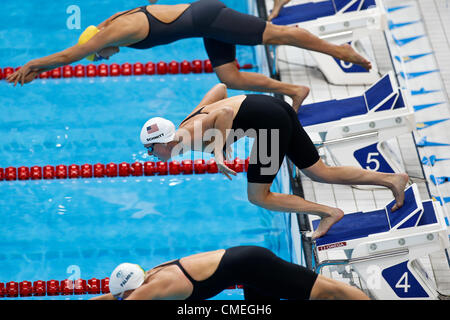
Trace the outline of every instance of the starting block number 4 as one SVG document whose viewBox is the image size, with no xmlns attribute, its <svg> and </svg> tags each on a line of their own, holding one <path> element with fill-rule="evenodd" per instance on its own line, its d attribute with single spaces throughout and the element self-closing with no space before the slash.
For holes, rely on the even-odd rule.
<svg viewBox="0 0 450 320">
<path fill-rule="evenodd" d="M 382 271 L 382 275 L 383 277 L 398 297 L 403 298 L 424 298 L 429 296 L 422 286 L 417 280 L 408 268 L 408 260 L 401 263 L 387 268 Z"/>
<path fill-rule="evenodd" d="M 378 143 L 376 143 L 360 149 L 359 149 L 354 152 L 354 156 L 363 169 L 374 171 L 389 173 L 394 173 L 394 171 L 382 154 L 378 149 Z"/>
<path fill-rule="evenodd" d="M 404 293 L 407 293 L 409 288 L 411 288 L 411 285 L 408 284 L 408 272 L 404 272 L 403 274 L 397 283 L 396 282 L 395 288 L 400 289 L 402 289 Z"/>
</svg>

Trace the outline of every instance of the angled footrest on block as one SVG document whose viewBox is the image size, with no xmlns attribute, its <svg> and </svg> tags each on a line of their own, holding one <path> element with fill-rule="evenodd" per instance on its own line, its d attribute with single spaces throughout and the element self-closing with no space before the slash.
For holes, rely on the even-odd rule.
<svg viewBox="0 0 450 320">
<path fill-rule="evenodd" d="M 280 11 L 279 16 L 272 20 L 273 24 L 296 26 L 306 29 L 321 38 L 336 44 L 350 43 L 358 53 L 364 56 L 365 52 L 361 39 L 375 32 L 379 32 L 388 28 L 386 13 L 381 0 L 328 0 L 324 1 L 313 1 L 301 4 L 286 6 Z M 375 65 L 370 71 L 356 65 L 350 64 L 327 55 L 316 52 L 310 52 L 320 69 L 330 83 L 338 85 L 356 85 L 371 84 L 379 79 L 378 71 Z"/>
<path fill-rule="evenodd" d="M 397 86 L 392 73 L 388 73 L 369 88 L 361 95 L 343 99 L 335 99 L 304 105 L 299 109 L 298 116 L 299 120 L 316 145 L 323 147 L 330 153 L 337 165 L 346 165 L 359 166 L 365 169 L 383 172 L 402 172 L 402 166 L 390 149 L 383 145 L 384 141 L 394 138 L 399 135 L 411 132 L 415 129 L 415 121 L 414 110 L 405 99 L 403 91 Z"/>
<path fill-rule="evenodd" d="M 351 265 L 361 278 L 372 295 L 379 299 L 437 299 L 439 295 L 431 278 L 427 275 L 418 259 L 432 253 L 450 248 L 448 227 L 445 221 L 445 216 L 439 203 L 430 199 L 423 201 L 415 184 L 405 190 L 405 198 L 404 205 L 396 211 L 390 211 L 395 201 L 388 203 L 385 207 L 370 211 L 345 214 L 341 220 L 331 227 L 327 234 L 315 241 L 315 257 L 322 255 L 344 250 L 349 258 L 343 262 Z M 331 265 L 338 262 L 342 265 L 343 261 L 324 260 L 318 262 L 318 269 L 325 265 Z M 316 230 L 320 221 L 316 220 L 312 222 L 312 229 Z"/>
</svg>

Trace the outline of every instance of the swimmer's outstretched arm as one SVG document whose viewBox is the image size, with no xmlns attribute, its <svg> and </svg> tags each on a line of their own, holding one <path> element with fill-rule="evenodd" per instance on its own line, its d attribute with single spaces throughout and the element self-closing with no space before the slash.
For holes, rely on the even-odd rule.
<svg viewBox="0 0 450 320">
<path fill-rule="evenodd" d="M 88 300 L 118 300 L 110 293 L 106 294 L 105 294 L 98 296 L 93 297 Z"/>
<path fill-rule="evenodd" d="M 223 150 L 227 140 L 227 137 L 232 126 L 234 114 L 234 111 L 231 107 L 225 106 L 220 109 L 214 111 L 209 114 L 205 119 L 207 121 L 212 123 L 212 128 L 217 130 L 216 135 L 214 138 L 213 146 L 214 148 L 214 155 L 215 161 L 218 167 L 219 172 L 223 173 L 227 178 L 231 180 L 231 175 L 236 176 L 236 172 L 227 167 L 224 162 L 225 160 Z"/>
<path fill-rule="evenodd" d="M 67 65 L 80 60 L 104 48 L 112 46 L 118 46 L 130 43 L 130 40 L 133 36 L 132 32 L 133 28 L 128 28 L 118 24 L 111 24 L 111 25 L 103 29 L 99 32 L 87 42 L 81 45 L 76 45 L 57 53 L 41 58 L 29 61 L 17 71 L 7 77 L 7 81 L 15 86 L 19 83 L 22 85 L 32 81 L 41 73 L 62 66 Z"/>
</svg>

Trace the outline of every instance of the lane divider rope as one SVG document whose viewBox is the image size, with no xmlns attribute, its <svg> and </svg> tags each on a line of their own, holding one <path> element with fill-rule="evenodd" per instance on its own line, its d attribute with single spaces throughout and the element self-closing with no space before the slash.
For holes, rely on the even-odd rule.
<svg viewBox="0 0 450 320">
<path fill-rule="evenodd" d="M 187 74 L 192 73 L 213 73 L 213 68 L 209 59 L 205 60 L 195 60 L 191 61 L 185 60 L 181 62 L 174 61 L 166 62 L 161 61 L 157 63 L 151 62 L 144 63 L 138 62 L 133 64 L 129 63 L 124 63 L 120 65 L 116 63 L 108 64 L 103 63 L 98 65 L 91 64 L 87 65 L 83 65 L 79 64 L 74 66 L 68 65 L 43 72 L 37 77 L 41 79 L 46 79 L 98 77 L 138 76 L 147 75 Z M 11 67 L 0 68 L 0 80 L 6 78 L 20 68 L 20 66 L 15 68 Z M 252 64 L 247 64 L 241 65 L 236 61 L 238 69 L 251 69 L 256 67 Z"/>
<path fill-rule="evenodd" d="M 206 161 L 203 159 L 195 160 L 183 160 L 180 162 L 175 160 L 170 162 L 156 161 L 158 162 L 148 161 L 143 163 L 139 162 L 130 163 L 124 162 L 118 164 L 112 162 L 105 165 L 104 163 L 78 165 L 74 164 L 68 166 L 63 164 L 54 166 L 50 165 L 29 167 L 25 166 L 0 168 L 0 181 L 15 181 L 40 180 L 90 178 L 141 176 L 168 175 L 178 175 L 182 174 L 187 175 L 193 174 L 218 173 L 218 168 L 214 159 L 210 159 Z M 237 157 L 233 160 L 225 160 L 225 165 L 236 172 L 246 172 L 248 168 L 249 158 L 244 160 Z"/>
<path fill-rule="evenodd" d="M 109 287 L 109 278 L 107 277 L 102 279 L 92 278 L 88 280 L 82 279 L 71 280 L 67 279 L 59 281 L 57 280 L 47 280 L 49 281 L 38 280 L 33 282 L 27 281 L 16 282 L 12 281 L 6 283 L 0 282 L 0 297 L 15 298 L 20 297 L 43 296 L 75 295 L 94 294 L 106 294 L 110 292 Z M 243 285 L 236 285 L 225 288 L 228 289 L 242 289 Z"/>
</svg>

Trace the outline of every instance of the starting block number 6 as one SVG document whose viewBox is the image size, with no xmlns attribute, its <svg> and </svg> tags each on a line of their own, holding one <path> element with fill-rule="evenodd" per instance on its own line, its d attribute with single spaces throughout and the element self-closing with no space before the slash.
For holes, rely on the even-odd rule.
<svg viewBox="0 0 450 320">
<path fill-rule="evenodd" d="M 342 60 L 340 60 L 340 64 L 342 68 L 346 69 L 350 69 L 353 65 L 353 63 L 348 63 Z"/>
</svg>

